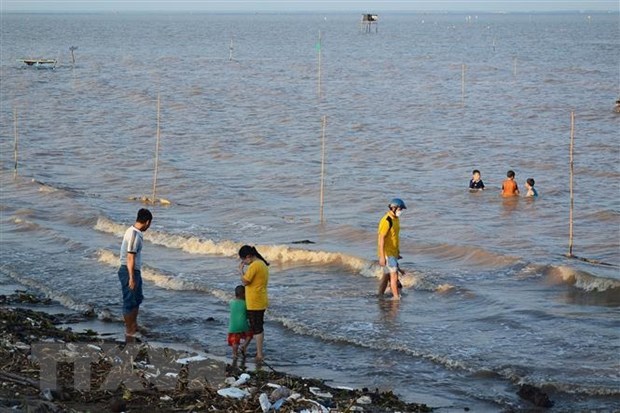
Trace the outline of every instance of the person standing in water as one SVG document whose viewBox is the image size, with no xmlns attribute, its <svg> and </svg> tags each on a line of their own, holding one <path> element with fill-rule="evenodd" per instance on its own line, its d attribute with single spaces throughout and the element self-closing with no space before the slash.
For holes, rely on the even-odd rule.
<svg viewBox="0 0 620 413">
<path fill-rule="evenodd" d="M 252 334 L 256 339 L 256 361 L 259 362 L 264 359 L 263 347 L 264 339 L 264 314 L 269 304 L 267 288 L 269 277 L 269 272 L 268 268 L 269 264 L 253 246 L 245 245 L 239 249 L 239 256 L 241 261 L 239 267 L 241 274 L 241 281 L 245 288 L 245 295 L 247 311 L 247 316 Z M 244 272 L 245 265 L 247 267 Z"/>
<path fill-rule="evenodd" d="M 378 226 L 378 249 L 379 264 L 383 269 L 383 274 L 379 288 L 379 296 L 383 295 L 389 282 L 394 300 L 400 300 L 400 295 L 398 285 L 398 277 L 399 267 L 398 260 L 401 258 L 399 248 L 399 235 L 400 229 L 399 218 L 404 210 L 407 208 L 403 200 L 395 197 L 388 205 L 389 210 L 381 219 Z"/>
<path fill-rule="evenodd" d="M 138 328 L 137 319 L 140 305 L 143 299 L 141 271 L 142 261 L 141 253 L 143 244 L 143 234 L 150 227 L 153 217 L 151 212 L 147 209 L 142 208 L 138 212 L 136 221 L 131 227 L 127 229 L 124 235 L 120 251 L 120 266 L 118 271 L 118 275 L 122 290 L 123 304 L 123 314 L 126 331 L 125 333 L 127 341 L 134 339 L 138 333 Z"/>
</svg>

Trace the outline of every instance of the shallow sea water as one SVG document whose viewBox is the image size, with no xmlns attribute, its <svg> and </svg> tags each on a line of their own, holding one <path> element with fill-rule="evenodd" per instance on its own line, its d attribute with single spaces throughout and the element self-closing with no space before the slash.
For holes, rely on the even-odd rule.
<svg viewBox="0 0 620 413">
<path fill-rule="evenodd" d="M 479 412 L 529 407 L 514 393 L 522 382 L 544 387 L 559 410 L 619 410 L 620 232 L 620 116 L 611 111 L 619 93 L 620 30 L 618 14 L 567 14 L 499 15 L 392 14 L 380 16 L 379 33 L 360 34 L 357 15 L 281 14 L 2 14 L 0 67 L 1 237 L 0 284 L 34 288 L 75 310 L 93 309 L 120 332 L 120 293 L 116 273 L 120 238 L 141 205 L 127 198 L 152 195 L 158 95 L 161 103 L 157 196 L 170 200 L 171 206 L 153 206 L 154 224 L 145 235 L 145 299 L 140 318 L 153 340 L 186 343 L 226 357 L 227 304 L 238 281 L 236 252 L 241 244 L 255 244 L 271 263 L 265 349 L 270 365 L 289 372 L 332 380 L 336 384 L 394 390 L 406 400 L 424 402 L 447 411 L 470 407 Z M 400 223 L 405 292 L 401 303 L 377 299 L 376 228 L 390 198 L 402 197 L 409 206 Z M 595 265 L 568 258 L 570 112 L 575 112 L 574 254 L 612 265 Z M 521 190 L 527 177 L 535 178 L 540 198 L 501 200 L 498 191 L 508 168 L 515 170 Z M 326 116 L 324 224 L 319 223 L 322 117 Z M 56 70 L 34 70 L 15 61 L 22 57 L 59 58 Z M 473 194 L 465 190 L 473 168 L 481 169 L 487 191 Z M 18 177 L 13 179 L 15 124 L 19 142 Z M 319 94 L 317 39 L 321 31 L 321 98 Z M 68 47 L 79 46 L 72 66 Z"/>
</svg>

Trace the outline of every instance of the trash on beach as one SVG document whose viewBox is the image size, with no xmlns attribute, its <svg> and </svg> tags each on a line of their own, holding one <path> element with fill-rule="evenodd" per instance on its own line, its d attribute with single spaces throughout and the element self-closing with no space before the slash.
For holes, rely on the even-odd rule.
<svg viewBox="0 0 620 413">
<path fill-rule="evenodd" d="M 366 395 L 358 398 L 356 401 L 357 404 L 366 405 L 368 405 L 372 403 L 372 399 L 368 396 Z"/>
<path fill-rule="evenodd" d="M 13 344 L 13 347 L 22 350 L 30 350 L 31 346 L 27 344 L 20 341 L 17 342 Z"/>
<path fill-rule="evenodd" d="M 271 408 L 271 404 L 268 397 L 266 393 L 261 393 L 259 397 L 259 401 L 260 405 L 261 408 L 264 413 L 268 412 Z"/>
<path fill-rule="evenodd" d="M 195 356 L 183 358 L 176 360 L 177 363 L 182 364 L 186 364 L 190 362 L 198 361 L 202 361 L 207 359 L 207 357 L 199 355 L 197 355 Z"/>
<path fill-rule="evenodd" d="M 171 372 L 167 372 L 165 375 L 166 377 L 170 377 L 174 378 L 178 377 L 178 373 Z"/>
<path fill-rule="evenodd" d="M 234 377 L 227 377 L 224 381 L 224 383 L 230 386 L 234 383 L 235 383 L 237 379 Z"/>
<path fill-rule="evenodd" d="M 47 388 L 43 390 L 42 389 L 41 395 L 45 400 L 49 401 L 53 401 L 54 399 L 53 393 L 52 393 L 51 389 Z"/>
<path fill-rule="evenodd" d="M 329 410 L 324 406 L 317 402 L 313 400 L 303 398 L 298 400 L 300 401 L 298 402 L 308 402 L 313 404 L 311 410 L 305 409 L 300 412 L 301 413 L 329 413 Z"/>
<path fill-rule="evenodd" d="M 144 373 L 144 377 L 147 379 L 151 379 L 156 378 L 160 375 L 160 371 L 158 368 L 157 371 L 153 373 L 146 371 Z"/>
<path fill-rule="evenodd" d="M 272 408 L 276 411 L 279 410 L 282 405 L 286 400 L 285 398 L 277 400 L 275 403 L 272 404 Z"/>
<path fill-rule="evenodd" d="M 333 397 L 331 393 L 321 391 L 321 389 L 317 387 L 310 387 L 309 390 L 311 393 L 321 398 L 331 398 Z"/>
<path fill-rule="evenodd" d="M 242 385 L 246 383 L 250 378 L 250 375 L 246 373 L 244 373 L 239 376 L 239 377 L 232 385 L 233 387 L 237 387 Z"/>
<path fill-rule="evenodd" d="M 291 390 L 283 386 L 281 386 L 273 390 L 269 397 L 271 401 L 275 401 L 288 398 L 291 394 Z"/>
<path fill-rule="evenodd" d="M 173 399 L 170 396 L 166 395 L 160 397 L 160 400 L 165 401 L 170 401 Z"/>
<path fill-rule="evenodd" d="M 244 398 L 250 395 L 250 393 L 245 390 L 237 388 L 238 387 L 230 387 L 222 389 L 221 389 L 217 391 L 218 394 L 225 397 L 240 399 Z"/>
</svg>

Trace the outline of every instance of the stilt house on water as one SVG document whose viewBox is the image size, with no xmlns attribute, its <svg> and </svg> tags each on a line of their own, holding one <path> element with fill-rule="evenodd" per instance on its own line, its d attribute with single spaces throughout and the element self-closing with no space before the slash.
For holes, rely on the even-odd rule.
<svg viewBox="0 0 620 413">
<path fill-rule="evenodd" d="M 378 15 L 372 14 L 362 14 L 362 16 L 360 24 L 360 31 L 367 33 L 371 32 L 374 25 L 375 33 L 379 32 L 378 31 Z"/>
</svg>

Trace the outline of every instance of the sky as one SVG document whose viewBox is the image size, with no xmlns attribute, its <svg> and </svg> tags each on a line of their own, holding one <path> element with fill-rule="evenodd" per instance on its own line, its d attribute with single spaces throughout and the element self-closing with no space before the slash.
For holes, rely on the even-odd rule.
<svg viewBox="0 0 620 413">
<path fill-rule="evenodd" d="M 466 0 L 378 0 L 372 1 L 360 0 L 160 0 L 0 0 L 0 12 L 55 12 L 136 11 L 199 11 L 222 12 L 280 12 L 313 11 L 335 12 L 339 11 L 356 12 L 423 11 L 447 11 L 460 12 L 464 11 L 497 12 L 538 12 L 561 11 L 620 11 L 620 0 Z"/>
</svg>

